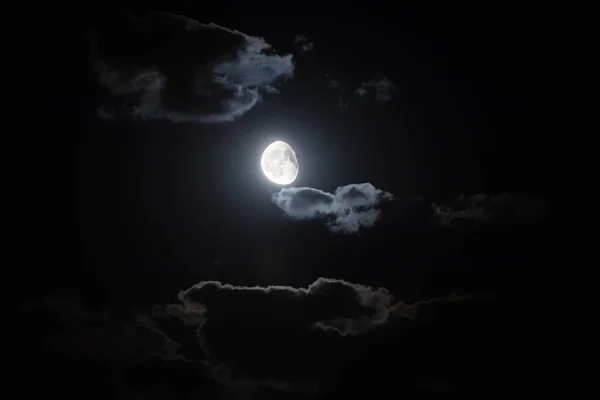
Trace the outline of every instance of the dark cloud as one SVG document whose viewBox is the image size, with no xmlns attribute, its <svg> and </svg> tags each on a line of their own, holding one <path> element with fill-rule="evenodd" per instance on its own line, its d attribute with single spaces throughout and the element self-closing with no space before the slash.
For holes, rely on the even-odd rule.
<svg viewBox="0 0 600 400">
<path fill-rule="evenodd" d="M 308 41 L 308 39 L 303 35 L 296 35 L 294 39 L 294 43 L 297 47 L 298 45 L 299 50 L 301 53 L 305 53 L 312 50 L 314 47 L 314 43 Z"/>
<path fill-rule="evenodd" d="M 337 188 L 334 193 L 330 193 L 307 187 L 297 187 L 284 188 L 272 196 L 272 201 L 289 216 L 296 219 L 308 219 L 323 218 L 328 220 L 327 225 L 334 232 L 353 233 L 358 231 L 362 227 L 372 227 L 380 217 L 380 210 L 373 208 L 383 201 L 390 200 L 394 197 L 391 193 L 378 189 L 369 183 L 347 185 Z"/>
<path fill-rule="evenodd" d="M 39 345 L 44 348 L 66 356 L 79 358 L 88 357 L 102 362 L 117 363 L 140 363 L 156 356 L 160 358 L 164 356 L 168 359 L 174 359 L 167 356 L 176 352 L 178 344 L 169 340 L 157 330 L 152 330 L 129 317 L 124 319 L 117 318 L 106 311 L 94 311 L 85 307 L 77 296 L 63 295 L 48 297 L 35 302 L 26 303 L 23 308 L 23 315 L 27 322 L 44 327 L 43 338 Z"/>
<path fill-rule="evenodd" d="M 102 119 L 111 120 L 115 117 L 115 113 L 113 109 L 107 109 L 102 107 L 98 107 L 96 111 L 97 116 Z"/>
<path fill-rule="evenodd" d="M 350 87 L 342 83 L 328 74 L 324 74 L 324 77 L 314 80 L 327 87 L 336 94 L 336 100 L 339 108 L 344 109 L 352 107 L 364 107 L 373 104 L 373 100 L 381 105 L 390 102 L 396 87 L 389 79 L 384 77 L 380 78 L 375 78 L 365 81 L 357 88 Z"/>
<path fill-rule="evenodd" d="M 360 87 L 355 90 L 355 93 L 362 97 L 366 96 L 369 92 L 373 92 L 373 96 L 375 100 L 384 103 L 391 101 L 392 95 L 396 88 L 390 80 L 384 77 L 376 79 L 372 79 L 363 83 Z"/>
<path fill-rule="evenodd" d="M 105 310 L 94 310 L 86 307 L 77 294 L 57 294 L 24 303 L 9 325 L 16 328 L 16 334 L 8 336 L 11 346 L 7 353 L 15 352 L 15 360 L 7 359 L 18 375 L 35 377 L 36 385 L 20 388 L 33 397 L 45 396 L 56 393 L 68 398 L 80 397 L 82 393 L 92 393 L 92 397 L 107 398 L 181 398 L 182 393 L 191 393 L 189 397 L 220 398 L 230 390 L 212 377 L 212 369 L 206 363 L 194 361 L 179 354 L 180 344 L 166 336 L 152 319 L 140 315 L 137 322 L 133 313 L 119 312 L 113 315 Z"/>
<path fill-rule="evenodd" d="M 344 89 L 338 81 L 327 74 L 325 74 L 324 78 L 325 82 L 329 88 L 340 89 L 340 88 Z"/>
<path fill-rule="evenodd" d="M 503 193 L 497 195 L 477 194 L 467 197 L 461 194 L 454 204 L 446 207 L 435 204 L 432 205 L 434 214 L 442 225 L 451 225 L 459 221 L 475 223 L 497 223 L 501 224 L 510 223 L 532 223 L 541 221 L 545 218 L 547 211 L 547 205 L 545 201 L 541 199 L 532 199 L 525 196 L 514 196 Z"/>
<path fill-rule="evenodd" d="M 226 284 L 216 281 L 208 281 L 197 284 L 179 294 L 179 303 L 154 307 L 153 317 L 157 324 L 154 329 L 172 317 L 193 328 L 208 362 L 213 368 L 213 375 L 219 382 L 230 385 L 268 386 L 281 390 L 296 392 L 315 392 L 320 387 L 318 383 L 332 378 L 336 371 L 361 344 L 368 333 L 391 326 L 400 321 L 411 322 L 419 316 L 420 308 L 437 303 L 464 299 L 457 296 L 429 300 L 412 304 L 395 301 L 391 292 L 384 288 L 352 283 L 336 279 L 320 278 L 305 288 L 283 286 L 251 287 Z"/>
<path fill-rule="evenodd" d="M 144 119 L 149 118 L 210 123 L 230 121 L 244 114 L 259 102 L 263 92 L 276 92 L 275 83 L 293 75 L 294 67 L 291 55 L 280 56 L 273 53 L 270 45 L 261 38 L 251 36 L 213 24 L 203 24 L 182 16 L 154 11 L 137 18 L 132 15 L 113 18 L 101 22 L 91 33 L 91 46 L 90 59 L 98 82 L 107 89 L 112 98 L 110 102 L 120 102 L 112 108 L 116 116 L 124 114 L 118 112 L 125 102 L 125 114 Z M 103 105 L 101 115 L 108 115 L 109 105 Z"/>
<path fill-rule="evenodd" d="M 444 392 L 463 394 L 475 387 L 478 394 L 486 388 L 506 385 L 507 376 L 513 392 L 521 382 L 541 384 L 539 371 L 551 368 L 558 378 L 565 370 L 560 357 L 548 359 L 561 339 L 560 332 L 573 330 L 556 323 L 556 317 L 572 311 L 558 299 L 551 308 L 535 296 L 524 298 L 492 294 L 473 296 L 454 295 L 409 303 L 398 301 L 389 289 L 335 279 L 320 278 L 306 287 L 272 286 L 235 286 L 216 281 L 201 282 L 179 293 L 179 302 L 137 311 L 137 316 L 90 310 L 74 297 L 50 297 L 26 306 L 20 319 L 9 324 L 12 329 L 19 327 L 23 333 L 8 340 L 33 371 L 55 380 L 51 390 L 59 390 L 61 376 L 75 376 L 89 381 L 73 380 L 78 388 L 91 387 L 100 390 L 130 395 L 168 392 L 177 398 L 189 392 L 206 397 L 282 398 L 333 391 L 338 395 L 364 394 L 382 395 L 399 386 L 406 395 Z M 583 355 L 589 339 L 585 343 L 580 346 Z"/>
</svg>

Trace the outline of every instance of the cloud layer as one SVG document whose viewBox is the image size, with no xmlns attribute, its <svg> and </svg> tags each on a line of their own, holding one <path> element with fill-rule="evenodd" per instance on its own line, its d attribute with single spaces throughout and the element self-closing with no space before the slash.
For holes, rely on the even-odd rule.
<svg viewBox="0 0 600 400">
<path fill-rule="evenodd" d="M 167 332 L 169 320 L 176 319 L 194 330 L 197 342 L 206 358 L 206 363 L 212 366 L 214 377 L 222 383 L 267 386 L 288 391 L 315 392 L 321 379 L 331 377 L 348 356 L 354 353 L 366 334 L 400 321 L 408 323 L 418 317 L 420 308 L 426 305 L 464 299 L 457 296 L 438 298 L 412 304 L 394 301 L 394 296 L 385 288 L 352 283 L 337 279 L 320 278 L 304 289 L 287 286 L 237 286 L 214 281 L 201 282 L 179 293 L 179 303 L 153 307 L 153 322 L 149 329 L 156 333 L 162 325 Z M 173 342 L 166 333 L 165 357 L 175 359 Z"/>
<path fill-rule="evenodd" d="M 337 188 L 334 193 L 330 193 L 307 187 L 297 187 L 283 188 L 272 196 L 272 201 L 289 216 L 298 220 L 307 219 L 326 219 L 328 227 L 334 232 L 349 233 L 358 232 L 361 227 L 372 227 L 380 217 L 380 210 L 373 208 L 383 201 L 390 200 L 394 197 L 391 193 L 378 189 L 369 183 L 347 185 Z"/>
<path fill-rule="evenodd" d="M 293 75 L 294 67 L 291 55 L 280 56 L 273 53 L 270 45 L 260 38 L 254 37 L 213 24 L 202 24 L 182 16 L 154 11 L 137 18 L 130 15 L 101 22 L 91 33 L 91 45 L 90 60 L 98 82 L 113 97 L 102 108 L 102 115 L 131 116 L 145 119 L 149 118 L 208 123 L 231 121 L 247 112 L 259 102 L 263 93 L 277 91 L 274 84 Z"/>
</svg>

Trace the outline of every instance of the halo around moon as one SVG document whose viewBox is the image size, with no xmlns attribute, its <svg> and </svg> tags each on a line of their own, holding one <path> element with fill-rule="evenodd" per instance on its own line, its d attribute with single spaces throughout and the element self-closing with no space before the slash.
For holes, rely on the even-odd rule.
<svg viewBox="0 0 600 400">
<path fill-rule="evenodd" d="M 282 141 L 275 141 L 268 146 L 264 151 L 261 158 L 261 167 L 263 172 L 268 179 L 273 182 L 280 185 L 288 185 L 295 181 L 297 177 L 299 169 L 299 164 L 295 153 L 290 145 Z"/>
</svg>

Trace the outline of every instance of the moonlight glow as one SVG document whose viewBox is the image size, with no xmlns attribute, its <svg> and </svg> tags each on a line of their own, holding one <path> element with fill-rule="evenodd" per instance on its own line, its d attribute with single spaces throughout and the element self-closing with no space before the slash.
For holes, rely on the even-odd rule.
<svg viewBox="0 0 600 400">
<path fill-rule="evenodd" d="M 261 167 L 263 172 L 268 179 L 277 184 L 282 185 L 292 184 L 297 177 L 299 169 L 299 164 L 295 153 L 291 146 L 282 141 L 277 141 L 270 144 L 264 151 L 261 158 Z"/>
</svg>

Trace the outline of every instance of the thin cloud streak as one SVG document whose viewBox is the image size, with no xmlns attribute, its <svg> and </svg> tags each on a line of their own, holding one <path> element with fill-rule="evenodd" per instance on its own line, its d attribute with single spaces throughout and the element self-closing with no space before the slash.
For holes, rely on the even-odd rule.
<svg viewBox="0 0 600 400">
<path fill-rule="evenodd" d="M 515 196 L 505 193 L 501 193 L 497 195 L 475 194 L 469 197 L 462 195 L 451 206 L 444 206 L 433 203 L 432 208 L 435 216 L 441 225 L 452 226 L 458 223 L 487 224 L 493 223 L 498 224 L 531 223 L 536 223 L 542 221 L 547 215 L 548 210 L 546 201 L 539 199 L 535 199 L 524 196 Z"/>
</svg>

